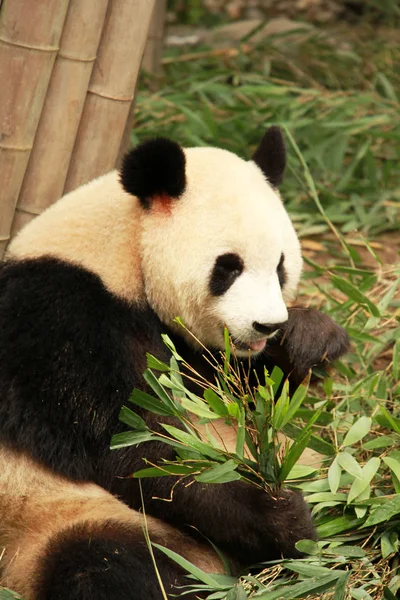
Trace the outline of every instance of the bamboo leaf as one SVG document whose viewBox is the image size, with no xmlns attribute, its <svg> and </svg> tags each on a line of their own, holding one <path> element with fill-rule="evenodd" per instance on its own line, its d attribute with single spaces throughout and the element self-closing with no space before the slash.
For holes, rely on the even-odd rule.
<svg viewBox="0 0 400 600">
<path fill-rule="evenodd" d="M 362 478 L 362 471 L 360 466 L 353 456 L 346 451 L 337 454 L 337 461 L 341 468 L 347 472 L 355 477 Z"/>
<path fill-rule="evenodd" d="M 196 480 L 202 483 L 207 483 L 211 484 L 224 483 L 231 481 L 238 480 L 242 477 L 236 472 L 237 464 L 233 460 L 229 460 L 224 463 L 211 468 L 204 471 L 199 475 L 195 476 Z"/>
<path fill-rule="evenodd" d="M 340 485 L 342 470 L 336 457 L 328 469 L 328 480 L 330 488 L 333 494 L 336 493 Z"/>
<path fill-rule="evenodd" d="M 112 450 L 124 447 L 140 444 L 140 443 L 155 440 L 158 438 L 149 431 L 141 431 L 137 432 L 129 431 L 115 434 L 112 438 L 110 447 Z"/>
<path fill-rule="evenodd" d="M 369 311 L 372 315 L 376 317 L 380 317 L 380 312 L 376 305 L 356 287 L 351 283 L 347 280 L 335 275 L 332 275 L 331 279 L 336 288 L 343 292 L 347 296 L 358 304 L 364 305 Z"/>
<path fill-rule="evenodd" d="M 223 585 L 215 578 L 190 562 L 175 552 L 156 543 L 152 542 L 152 546 L 158 549 L 179 565 L 186 571 L 205 584 L 215 589 L 225 589 L 229 586 L 227 584 Z M 234 578 L 228 578 L 226 575 L 226 582 L 230 581 L 231 583 L 229 587 L 234 584 L 235 580 Z"/>
<path fill-rule="evenodd" d="M 396 494 L 391 498 L 386 500 L 382 505 L 377 508 L 372 512 L 367 520 L 364 524 L 364 527 L 368 527 L 386 521 L 399 514 L 400 514 L 400 494 Z"/>
<path fill-rule="evenodd" d="M 162 426 L 170 435 L 183 444 L 193 449 L 203 455 L 218 461 L 224 460 L 222 453 L 216 450 L 207 444 L 201 441 L 193 434 L 188 433 L 181 430 L 173 426 L 169 425 L 163 423 Z"/>
<path fill-rule="evenodd" d="M 119 420 L 124 423 L 136 430 L 145 431 L 149 429 L 145 421 L 138 415 L 133 411 L 124 405 L 121 409 L 119 416 Z"/>
<path fill-rule="evenodd" d="M 373 457 L 368 461 L 362 469 L 361 477 L 355 479 L 350 489 L 348 496 L 347 502 L 349 503 L 358 498 L 362 493 L 369 485 L 379 468 L 381 462 L 379 458 Z"/>
<path fill-rule="evenodd" d="M 166 416 L 173 416 L 176 412 L 156 398 L 147 393 L 135 388 L 132 393 L 129 399 L 131 402 L 149 411 L 159 415 Z"/>
<path fill-rule="evenodd" d="M 363 416 L 355 422 L 347 433 L 343 441 L 342 446 L 350 446 L 356 443 L 365 437 L 369 433 L 373 419 Z"/>
</svg>

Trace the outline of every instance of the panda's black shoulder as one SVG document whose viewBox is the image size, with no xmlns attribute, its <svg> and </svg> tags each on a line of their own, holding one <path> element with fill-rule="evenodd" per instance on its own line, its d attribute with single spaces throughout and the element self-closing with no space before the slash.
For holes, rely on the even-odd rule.
<svg viewBox="0 0 400 600">
<path fill-rule="evenodd" d="M 143 386 L 142 375 L 146 367 L 146 351 L 160 356 L 163 347 L 159 320 L 148 306 L 135 307 L 107 290 L 98 276 L 81 267 L 52 258 L 36 259 L 4 263 L 0 269 L 0 443 L 5 443 L 17 450 L 25 452 L 41 463 L 64 475 L 77 479 L 94 479 L 91 470 L 101 454 L 108 452 L 111 435 L 117 431 L 119 409 L 128 399 L 133 388 Z"/>
</svg>

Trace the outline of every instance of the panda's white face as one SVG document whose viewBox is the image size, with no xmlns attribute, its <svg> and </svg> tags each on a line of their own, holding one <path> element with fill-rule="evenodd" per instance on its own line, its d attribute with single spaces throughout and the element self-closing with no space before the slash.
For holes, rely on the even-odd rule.
<svg viewBox="0 0 400 600">
<path fill-rule="evenodd" d="M 206 346 L 220 349 L 224 348 L 224 325 L 234 340 L 238 355 L 254 354 L 264 349 L 267 340 L 288 317 L 286 302 L 292 298 L 296 291 L 302 267 L 300 245 L 294 229 L 278 194 L 267 182 L 260 168 L 252 161 L 247 162 L 224 150 L 209 148 L 185 149 L 187 185 L 183 194 L 174 204 L 165 203 L 162 198 L 154 201 L 150 209 L 144 212 L 142 222 L 142 265 L 147 299 L 161 319 L 193 343 L 193 338 L 178 325 L 171 325 L 175 317 L 180 316 L 188 330 Z"/>
</svg>

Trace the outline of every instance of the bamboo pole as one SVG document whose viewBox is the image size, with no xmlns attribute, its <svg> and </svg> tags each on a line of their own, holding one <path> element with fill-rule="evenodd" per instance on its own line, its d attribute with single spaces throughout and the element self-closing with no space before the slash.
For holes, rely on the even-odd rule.
<svg viewBox="0 0 400 600">
<path fill-rule="evenodd" d="M 2 256 L 9 238 L 14 211 L 29 157 L 58 48 L 69 0 L 3 0 L 0 13 L 0 171 L 1 175 L 0 200 L 0 257 Z"/>
<path fill-rule="evenodd" d="M 162 73 L 162 58 L 166 11 L 166 0 L 155 0 L 155 3 L 150 24 L 149 32 L 142 62 L 142 68 L 154 75 L 155 79 L 156 87 Z M 133 99 L 130 109 L 123 137 L 121 142 L 116 165 L 118 168 L 120 166 L 124 155 L 131 145 L 131 136 L 134 120 L 134 114 L 135 102 Z"/>
<path fill-rule="evenodd" d="M 19 197 L 12 228 L 12 237 L 19 229 L 61 196 L 63 191 L 73 148 L 81 117 L 105 18 L 108 0 L 96 0 L 95 7 L 92 0 L 70 0 L 70 3 L 60 43 L 60 50 L 56 59 L 28 165 Z"/>
<path fill-rule="evenodd" d="M 155 4 L 152 17 L 147 41 L 142 63 L 142 68 L 156 77 L 160 77 L 162 72 L 161 63 L 163 50 L 165 21 L 166 13 L 166 0 L 155 0 Z"/>
<path fill-rule="evenodd" d="M 149 27 L 150 20 L 155 0 L 110 0 L 109 7 L 96 61 L 90 83 L 64 191 L 69 191 L 94 178 L 114 168 L 130 109 Z"/>
</svg>

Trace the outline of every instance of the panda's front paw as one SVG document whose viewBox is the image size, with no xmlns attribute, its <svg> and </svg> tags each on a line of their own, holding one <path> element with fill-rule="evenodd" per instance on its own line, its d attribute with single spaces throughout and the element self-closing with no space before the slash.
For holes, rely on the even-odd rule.
<svg viewBox="0 0 400 600">
<path fill-rule="evenodd" d="M 303 555 L 296 548 L 296 543 L 303 539 L 317 540 L 317 536 L 312 520 L 310 510 L 301 493 L 292 490 L 284 489 L 269 498 L 267 504 L 262 496 L 266 494 L 261 492 L 257 501 L 263 503 L 258 506 L 259 519 L 254 515 L 254 525 L 258 528 L 259 534 L 260 552 L 258 560 L 270 560 L 278 558 L 299 558 Z"/>
<path fill-rule="evenodd" d="M 347 332 L 339 326 L 327 315 L 315 309 L 299 307 L 288 308 L 289 318 L 280 343 L 285 349 L 294 370 L 294 378 L 299 382 L 303 380 L 310 368 L 320 365 L 325 366 L 334 361 L 347 352 L 350 344 Z"/>
<path fill-rule="evenodd" d="M 301 493 L 286 489 L 282 489 L 276 492 L 266 492 L 241 482 L 237 482 L 230 489 L 234 493 L 232 498 L 226 502 L 225 506 L 229 507 L 230 513 L 239 517 L 237 522 L 231 522 L 228 529 L 225 523 L 219 534 L 224 534 L 216 542 L 221 548 L 226 551 L 243 565 L 249 565 L 282 558 L 298 558 L 302 556 L 295 546 L 297 542 L 303 539 L 309 539 L 316 540 L 316 533 L 312 520 L 310 510 Z M 222 524 L 217 524 L 219 530 Z"/>
</svg>

